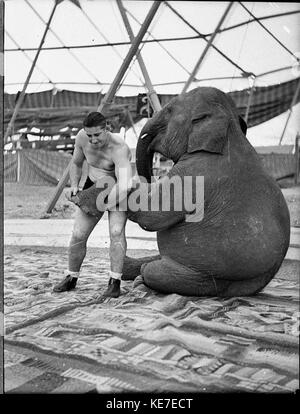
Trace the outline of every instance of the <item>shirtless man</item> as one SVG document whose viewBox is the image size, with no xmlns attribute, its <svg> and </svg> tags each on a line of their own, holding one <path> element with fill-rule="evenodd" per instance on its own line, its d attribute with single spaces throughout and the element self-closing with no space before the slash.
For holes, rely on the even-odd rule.
<svg viewBox="0 0 300 414">
<path fill-rule="evenodd" d="M 70 172 L 71 188 L 67 190 L 66 196 L 71 202 L 71 196 L 82 190 L 79 186 L 82 173 L 82 168 L 85 158 L 88 164 L 88 177 L 83 189 L 88 188 L 105 175 L 115 177 L 116 183 L 109 194 L 107 204 L 110 240 L 110 257 L 111 267 L 109 283 L 104 296 L 119 297 L 122 271 L 126 250 L 125 228 L 126 220 L 126 212 L 114 210 L 116 203 L 116 194 L 120 195 L 118 201 L 126 197 L 130 186 L 132 176 L 130 163 L 131 155 L 130 149 L 121 137 L 108 131 L 106 120 L 100 112 L 91 112 L 84 120 L 82 129 L 77 134 Z M 64 292 L 75 288 L 80 272 L 81 266 L 86 254 L 86 245 L 89 236 L 101 217 L 90 216 L 77 207 L 72 235 L 69 246 L 68 255 L 68 269 L 65 273 L 65 278 L 53 288 L 53 292 Z M 118 174 L 122 168 L 122 181 Z M 128 179 L 124 180 L 125 171 Z"/>
</svg>

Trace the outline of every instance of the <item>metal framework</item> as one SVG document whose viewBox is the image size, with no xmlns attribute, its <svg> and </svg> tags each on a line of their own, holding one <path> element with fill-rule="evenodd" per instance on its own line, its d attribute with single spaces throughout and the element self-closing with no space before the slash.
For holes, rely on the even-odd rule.
<svg viewBox="0 0 300 414">
<path fill-rule="evenodd" d="M 7 34 L 18 48 L 11 48 L 6 50 L 7 52 L 17 50 L 22 51 L 26 57 L 33 62 L 16 105 L 4 138 L 4 143 L 13 129 L 13 125 L 24 98 L 26 89 L 29 83 L 34 67 L 39 68 L 36 64 L 41 50 L 66 49 L 72 56 L 94 79 L 94 83 L 85 82 L 84 84 L 98 84 L 102 86 L 107 85 L 101 82 L 81 61 L 72 51 L 71 49 L 93 47 L 113 47 L 119 45 L 131 45 L 108 91 L 98 106 L 97 111 L 105 113 L 111 103 L 118 88 L 123 81 L 134 56 L 137 60 L 144 78 L 144 84 L 147 89 L 150 103 L 155 112 L 160 110 L 161 106 L 154 87 L 163 85 L 184 83 L 182 94 L 188 90 L 192 82 L 200 82 L 209 79 L 197 79 L 197 74 L 210 48 L 214 48 L 220 55 L 234 66 L 240 70 L 241 75 L 233 78 L 247 78 L 253 81 L 249 91 L 249 98 L 246 113 L 248 119 L 256 79 L 263 76 L 291 68 L 293 66 L 288 66 L 263 73 L 254 75 L 241 67 L 213 44 L 217 35 L 230 30 L 253 23 L 259 23 L 266 32 L 276 40 L 278 44 L 299 61 L 299 58 L 295 55 L 260 22 L 263 20 L 300 13 L 299 11 L 294 11 L 257 17 L 243 4 L 239 3 L 250 15 L 250 19 L 228 27 L 222 27 L 226 18 L 232 7 L 234 2 L 229 2 L 222 16 L 213 33 L 205 34 L 201 33 L 177 12 L 168 2 L 154 1 L 135 38 L 126 13 L 139 23 L 135 17 L 127 11 L 120 0 L 116 0 L 125 27 L 130 41 L 110 43 L 80 5 L 80 3 L 76 2 L 85 16 L 107 43 L 101 44 L 70 46 L 66 46 L 50 26 L 55 11 L 61 0 L 56 0 L 47 23 L 33 7 L 28 0 L 25 0 L 28 5 L 46 26 L 42 39 L 38 48 L 21 48 L 7 32 Z M 185 67 L 171 55 L 164 46 L 160 45 L 189 76 L 186 81 L 153 84 L 139 50 L 140 46 L 152 42 L 160 43 L 181 40 L 186 39 L 203 39 L 207 44 L 192 72 L 187 71 Z M 148 29 L 161 3 L 167 7 L 195 32 L 195 36 L 155 39 Z M 47 213 L 51 212 L 69 177 L 69 166 L 64 173 L 46 209 Z M 42 48 L 48 31 L 51 31 L 62 46 Z M 282 140 L 292 112 L 292 108 L 296 101 L 300 90 L 300 81 L 293 98 L 288 116 L 279 144 Z M 25 53 L 31 50 L 36 50 L 37 52 L 33 60 Z M 146 33 L 152 36 L 152 39 L 143 39 Z M 53 81 L 44 73 L 50 84 L 54 85 Z M 228 77 L 222 78 L 210 78 L 209 80 L 227 79 Z M 126 85 L 135 87 L 142 85 Z M 69 82 L 54 82 L 66 84 Z M 4 0 L 0 0 L 1 6 Z"/>
<path fill-rule="evenodd" d="M 230 2 L 220 20 L 214 32 L 210 38 L 204 50 L 195 66 L 182 91 L 182 94 L 186 92 L 193 81 L 194 78 L 200 68 L 200 67 L 203 62 L 206 55 L 213 43 L 213 42 L 217 35 L 229 12 L 233 5 L 233 2 Z"/>
<path fill-rule="evenodd" d="M 208 43 L 208 42 L 212 43 L 209 45 L 215 50 L 224 58 L 230 63 L 241 71 L 241 73 L 248 73 L 243 69 L 235 62 L 231 59 L 218 48 L 214 45 L 212 41 L 208 40 L 209 37 L 216 36 L 216 31 L 209 35 L 206 35 L 202 34 L 181 15 L 167 2 L 166 3 L 166 4 L 174 14 L 178 16 L 180 20 L 181 20 L 190 28 L 202 39 Z M 222 33 L 221 26 L 218 31 L 218 33 Z"/>
<path fill-rule="evenodd" d="M 280 13 L 266 16 L 258 17 L 254 19 L 243 22 L 224 28 L 219 31 L 220 34 L 224 32 L 250 24 L 259 21 L 279 17 L 296 14 L 300 14 L 300 11 L 290 11 L 292 12 Z M 100 44 L 86 45 L 71 45 L 65 46 L 49 47 L 43 49 L 45 50 L 51 50 L 72 49 L 76 49 L 96 47 L 110 47 L 130 44 L 130 42 L 110 42 L 105 39 L 107 43 Z M 200 34 L 196 36 L 192 36 L 178 37 L 157 39 L 153 38 L 153 40 L 142 40 L 141 44 L 147 43 L 160 42 L 165 42 L 183 40 L 188 40 L 200 38 L 209 38 L 213 33 L 207 34 Z M 23 51 L 34 51 L 38 49 L 34 47 L 28 48 L 22 48 L 18 47 L 16 48 L 9 48 L 5 49 L 6 52 L 10 52 L 22 50 Z M 138 22 L 138 20 L 132 15 L 133 19 Z M 163 2 L 170 7 L 171 7 L 167 2 Z M 82 8 L 82 12 L 87 16 L 83 9 Z M 95 23 L 91 21 L 93 25 Z M 104 35 L 101 33 L 102 37 Z"/>
<path fill-rule="evenodd" d="M 98 79 L 87 67 L 74 53 L 69 47 L 64 45 L 64 43 L 58 35 L 50 27 L 49 30 L 60 43 L 64 49 L 67 49 L 69 53 L 80 66 L 95 80 L 97 84 L 101 84 L 101 83 Z M 30 3 L 28 0 L 25 0 L 28 5 L 42 22 L 46 25 L 46 23 L 42 17 Z M 56 3 L 59 4 L 60 0 L 55 0 Z M 44 51 L 47 48 L 43 48 Z"/>
</svg>

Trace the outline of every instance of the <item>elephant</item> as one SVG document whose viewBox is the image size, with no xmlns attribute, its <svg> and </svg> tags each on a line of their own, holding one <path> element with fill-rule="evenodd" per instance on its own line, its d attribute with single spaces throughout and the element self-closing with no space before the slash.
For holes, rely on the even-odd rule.
<svg viewBox="0 0 300 414">
<path fill-rule="evenodd" d="M 255 150 L 246 137 L 247 125 L 238 113 L 234 102 L 229 95 L 214 87 L 198 87 L 188 92 L 177 96 L 149 119 L 141 131 L 136 148 L 136 166 L 138 175 L 148 181 L 142 184 L 149 200 L 166 186 L 165 177 L 204 177 L 204 214 L 200 221 L 189 221 L 190 211 L 176 211 L 172 208 L 173 196 L 169 211 L 163 211 L 160 203 L 158 211 L 132 211 L 128 209 L 128 219 L 137 223 L 145 230 L 157 232 L 158 255 L 137 259 L 126 257 L 122 279 L 132 280 L 140 275 L 144 284 L 155 291 L 166 294 L 174 293 L 186 296 L 198 296 L 230 297 L 255 295 L 269 283 L 279 270 L 289 246 L 290 234 L 290 219 L 288 207 L 278 184 L 265 171 Z M 151 183 L 153 154 L 156 152 L 173 161 L 173 166 L 166 176 Z"/>
</svg>

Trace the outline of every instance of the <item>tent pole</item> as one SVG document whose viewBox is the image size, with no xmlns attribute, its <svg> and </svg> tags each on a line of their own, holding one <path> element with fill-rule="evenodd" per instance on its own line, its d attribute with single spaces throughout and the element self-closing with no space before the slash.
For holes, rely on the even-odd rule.
<svg viewBox="0 0 300 414">
<path fill-rule="evenodd" d="M 67 184 L 69 179 L 69 170 L 71 163 L 71 161 L 65 170 L 58 184 L 52 197 L 49 201 L 46 208 L 45 212 L 42 214 L 40 218 L 47 218 L 48 216 L 52 211 L 64 188 Z"/>
<path fill-rule="evenodd" d="M 100 112 L 104 111 L 105 107 L 109 105 L 116 92 L 118 87 L 121 82 L 124 75 L 129 66 L 132 59 L 138 49 L 139 45 L 147 30 L 161 2 L 162 1 L 154 1 L 145 19 L 145 20 L 131 46 L 117 74 L 108 91 L 102 100 L 96 111 Z M 45 213 L 41 217 L 47 217 L 47 214 L 50 214 L 55 205 L 56 202 L 63 190 L 67 183 L 69 179 L 69 173 L 71 165 L 71 160 L 59 182 L 53 194 L 46 207 Z"/>
<path fill-rule="evenodd" d="M 21 162 L 20 157 L 21 159 L 20 154 L 21 148 L 17 148 L 16 152 L 17 158 L 17 180 L 18 184 L 20 182 L 21 170 Z"/>
<path fill-rule="evenodd" d="M 98 112 L 102 112 L 108 104 L 109 105 L 117 90 L 118 86 L 119 86 L 126 71 L 127 70 L 132 59 L 136 53 L 141 42 L 157 10 L 160 5 L 161 1 L 154 1 L 146 17 L 144 22 L 139 31 L 136 37 L 133 39 L 132 44 L 114 80 L 105 96 L 102 100 L 98 108 Z"/>
<path fill-rule="evenodd" d="M 299 146 L 300 136 L 299 132 L 298 132 L 295 139 L 295 173 L 294 182 L 297 186 L 298 183 L 299 175 Z"/>
<path fill-rule="evenodd" d="M 131 125 L 133 129 L 135 135 L 138 140 L 138 135 L 135 128 L 132 116 L 128 107 L 127 106 L 126 111 L 127 115 L 129 119 Z"/>
<path fill-rule="evenodd" d="M 161 105 L 158 97 L 152 83 L 145 64 L 141 54 L 139 50 L 137 50 L 136 56 L 147 87 L 148 91 L 149 100 L 154 112 L 157 112 L 161 110 Z M 121 0 L 116 0 L 117 4 L 125 26 L 131 42 L 135 41 L 134 40 L 134 35 L 131 27 L 124 7 Z M 160 166 L 160 154 L 157 153 L 154 162 L 154 166 L 157 170 Z"/>
<path fill-rule="evenodd" d="M 26 89 L 30 80 L 31 76 L 33 72 L 37 61 L 43 45 L 48 31 L 58 3 L 57 0 L 55 0 L 55 3 L 48 21 L 43 35 L 35 57 L 33 61 L 29 72 L 25 82 L 23 86 L 23 88 L 18 99 L 11 119 L 7 127 L 7 129 L 4 138 L 4 142 L 7 142 L 7 138 L 12 132 L 14 124 L 14 122 L 24 99 Z"/>
<path fill-rule="evenodd" d="M 255 77 L 251 76 L 250 78 L 252 83 L 253 84 L 249 86 L 251 87 L 250 91 L 247 106 L 245 117 L 245 122 L 247 123 L 248 121 L 250 109 L 252 101 L 253 93 L 255 89 Z"/>
<path fill-rule="evenodd" d="M 161 42 L 165 39 L 157 39 L 149 32 L 148 32 L 152 40 L 156 41 L 161 48 L 167 53 L 169 57 L 171 57 L 173 61 L 177 63 L 188 75 L 190 75 L 189 71 L 181 64 L 179 60 L 174 57 L 167 49 L 167 48 L 163 46 Z M 140 25 L 142 25 L 141 24 L 137 18 L 127 9 L 126 8 L 126 12 L 134 21 Z M 144 41 L 143 42 L 144 45 L 147 41 L 148 40 Z M 167 5 L 168 5 L 166 1 L 164 4 Z"/>
<path fill-rule="evenodd" d="M 300 79 L 299 79 L 297 87 L 295 92 L 290 106 L 289 111 L 284 128 L 279 141 L 279 144 L 280 146 L 283 139 L 287 126 L 291 116 L 293 110 L 293 106 L 294 106 L 297 100 L 300 90 Z"/>
<path fill-rule="evenodd" d="M 145 64 L 143 59 L 139 50 L 138 50 L 136 54 L 138 62 L 144 78 L 149 94 L 150 102 L 154 112 L 158 112 L 161 108 L 161 105 L 150 78 Z M 134 35 L 127 16 L 124 7 L 122 3 L 122 0 L 116 0 L 117 4 L 127 31 L 131 42 L 135 41 L 134 40 Z"/>
<path fill-rule="evenodd" d="M 220 29 L 234 2 L 230 2 L 226 9 L 217 26 L 214 32 L 210 38 L 204 50 L 194 68 L 183 89 L 181 93 L 185 93 L 186 92 L 193 81 L 205 57 L 208 51 Z"/>
</svg>

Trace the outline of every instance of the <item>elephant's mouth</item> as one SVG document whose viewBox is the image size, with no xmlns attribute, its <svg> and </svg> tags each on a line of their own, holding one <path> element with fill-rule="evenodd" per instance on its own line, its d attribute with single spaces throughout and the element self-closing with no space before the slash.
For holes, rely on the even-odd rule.
<svg viewBox="0 0 300 414">
<path fill-rule="evenodd" d="M 154 134 L 152 130 L 150 133 L 142 130 L 139 138 L 136 150 L 136 163 L 138 175 L 145 178 L 149 182 L 151 182 L 151 177 L 155 175 L 153 169 L 153 158 L 155 153 L 157 153 L 164 157 L 168 158 L 167 157 L 162 148 L 160 144 L 161 138 L 161 134 L 156 130 Z"/>
</svg>

